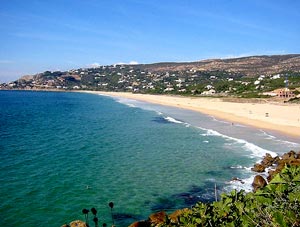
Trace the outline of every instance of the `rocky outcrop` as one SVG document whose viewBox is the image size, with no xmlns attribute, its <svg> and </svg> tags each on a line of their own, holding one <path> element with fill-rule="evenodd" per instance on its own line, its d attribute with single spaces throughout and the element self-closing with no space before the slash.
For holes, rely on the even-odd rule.
<svg viewBox="0 0 300 227">
<path fill-rule="evenodd" d="M 254 192 L 255 191 L 256 191 L 261 188 L 265 187 L 267 184 L 266 180 L 262 177 L 262 176 L 259 175 L 255 176 L 255 177 L 252 184 Z"/>
<path fill-rule="evenodd" d="M 268 175 L 266 179 L 266 180 L 260 175 L 256 176 L 252 184 L 254 192 L 255 191 L 260 188 L 265 186 L 268 182 L 270 182 L 277 173 L 280 173 L 283 168 L 287 165 L 295 165 L 300 166 L 300 151 L 298 152 L 291 150 L 291 151 L 284 154 L 281 157 L 277 156 L 273 158 L 268 152 L 260 163 L 256 163 L 253 168 L 250 169 L 253 171 L 259 173 L 266 172 L 267 168 L 268 170 Z"/>
<path fill-rule="evenodd" d="M 143 227 L 158 226 L 163 223 L 166 223 L 166 220 L 170 220 L 172 222 L 177 222 L 178 217 L 183 213 L 188 210 L 190 209 L 186 208 L 185 209 L 179 210 L 177 210 L 169 215 L 167 215 L 167 213 L 163 211 L 152 214 L 149 216 L 148 220 L 141 221 L 135 222 L 128 227 Z"/>
<path fill-rule="evenodd" d="M 266 172 L 265 171 L 266 166 L 261 164 L 256 163 L 253 168 L 251 168 L 252 171 L 260 173 L 262 172 Z"/>
<path fill-rule="evenodd" d="M 60 227 L 88 227 L 88 225 L 84 222 L 80 220 L 77 220 L 73 221 L 69 224 L 65 224 Z"/>
</svg>

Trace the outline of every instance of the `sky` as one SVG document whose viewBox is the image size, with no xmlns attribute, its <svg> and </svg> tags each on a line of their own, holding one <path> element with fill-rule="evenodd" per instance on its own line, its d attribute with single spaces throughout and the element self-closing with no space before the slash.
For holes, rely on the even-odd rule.
<svg viewBox="0 0 300 227">
<path fill-rule="evenodd" d="M 46 71 L 67 70 L 102 65 L 109 65 L 119 63 L 142 63 L 195 61 L 214 58 L 225 58 L 261 55 L 300 53 L 300 0 L 149 0 L 0 0 L 0 83 L 12 81 L 17 79 L 24 75 L 34 74 Z"/>
</svg>

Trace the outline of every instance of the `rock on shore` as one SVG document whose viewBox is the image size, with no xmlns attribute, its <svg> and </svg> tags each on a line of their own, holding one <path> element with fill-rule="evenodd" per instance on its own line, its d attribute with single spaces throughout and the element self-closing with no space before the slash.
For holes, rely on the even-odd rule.
<svg viewBox="0 0 300 227">
<path fill-rule="evenodd" d="M 263 188 L 267 183 L 271 181 L 276 174 L 280 172 L 285 166 L 286 165 L 295 165 L 300 166 L 300 151 L 296 152 L 292 150 L 291 151 L 282 155 L 281 157 L 277 156 L 273 158 L 268 152 L 260 163 L 256 163 L 252 169 L 251 170 L 258 173 L 262 173 L 267 171 L 268 175 L 266 179 L 259 175 L 256 176 L 252 184 L 254 192 L 260 188 Z"/>
</svg>

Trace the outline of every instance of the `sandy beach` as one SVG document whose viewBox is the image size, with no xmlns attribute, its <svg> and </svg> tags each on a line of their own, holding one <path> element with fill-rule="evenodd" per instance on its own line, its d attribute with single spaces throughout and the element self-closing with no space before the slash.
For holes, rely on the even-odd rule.
<svg viewBox="0 0 300 227">
<path fill-rule="evenodd" d="M 258 128 L 273 130 L 288 135 L 294 136 L 300 138 L 300 105 L 271 102 L 264 103 L 246 102 L 239 102 L 236 98 L 234 102 L 230 101 L 225 101 L 219 98 L 187 97 L 164 95 L 137 94 L 121 92 L 109 92 L 87 91 L 82 92 L 105 95 L 113 97 L 120 97 L 147 102 L 164 105 L 187 109 L 200 112 L 206 114 L 234 123 L 240 123 Z"/>
</svg>

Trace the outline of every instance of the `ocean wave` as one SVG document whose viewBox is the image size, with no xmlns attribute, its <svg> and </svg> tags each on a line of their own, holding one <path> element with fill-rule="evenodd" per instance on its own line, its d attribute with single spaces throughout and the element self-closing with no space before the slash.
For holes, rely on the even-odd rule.
<svg viewBox="0 0 300 227">
<path fill-rule="evenodd" d="M 124 104 L 126 105 L 133 108 L 137 108 L 138 107 L 133 104 L 127 103 Z"/>
<path fill-rule="evenodd" d="M 210 115 L 210 116 L 212 119 L 214 121 L 228 125 L 236 126 L 246 128 L 244 127 L 248 127 L 247 126 L 240 124 L 231 122 L 218 119 L 213 116 Z"/>
<path fill-rule="evenodd" d="M 177 120 L 171 117 L 167 116 L 168 117 L 164 117 L 164 119 L 170 122 L 179 124 L 183 124 L 184 122 Z"/>
<path fill-rule="evenodd" d="M 264 136 L 268 139 L 276 139 L 276 137 L 265 132 L 266 131 L 261 130 L 260 131 L 262 134 Z"/>
<path fill-rule="evenodd" d="M 132 108 L 137 108 L 137 106 L 133 103 L 137 103 L 133 100 L 131 100 L 123 98 L 115 98 L 115 101 L 118 103 L 120 103 Z"/>
<path fill-rule="evenodd" d="M 261 134 L 264 136 L 265 136 L 266 139 L 271 140 L 278 142 L 282 144 L 284 144 L 295 147 L 299 147 L 300 143 L 292 142 L 284 140 L 279 139 L 275 136 L 271 135 L 266 132 L 262 130 L 260 130 Z"/>
<path fill-rule="evenodd" d="M 253 190 L 252 183 L 254 179 L 255 175 L 254 174 L 248 177 L 248 178 L 236 180 L 232 180 L 228 182 L 226 182 L 227 186 L 224 187 L 225 191 L 229 192 L 230 191 L 234 189 L 239 190 L 237 191 L 244 190 L 246 192 L 251 192 Z"/>
<path fill-rule="evenodd" d="M 214 121 L 226 124 L 229 124 L 227 125 L 233 124 L 227 121 L 219 120 L 221 119 L 216 119 L 214 116 L 210 115 L 210 116 L 212 119 Z"/>
<path fill-rule="evenodd" d="M 240 165 L 237 166 L 232 166 L 229 168 L 234 169 L 242 169 L 247 168 Z"/>
<path fill-rule="evenodd" d="M 266 153 L 268 153 L 273 157 L 277 156 L 278 155 L 274 152 L 260 147 L 243 139 L 240 139 L 225 135 L 220 133 L 216 131 L 211 129 L 206 129 L 201 127 L 197 127 L 205 131 L 207 132 L 205 133 L 200 134 L 203 136 L 217 136 L 223 138 L 228 141 L 229 140 L 233 141 L 233 145 L 235 143 L 242 145 L 242 148 L 251 152 L 253 156 L 262 158 Z"/>
</svg>

